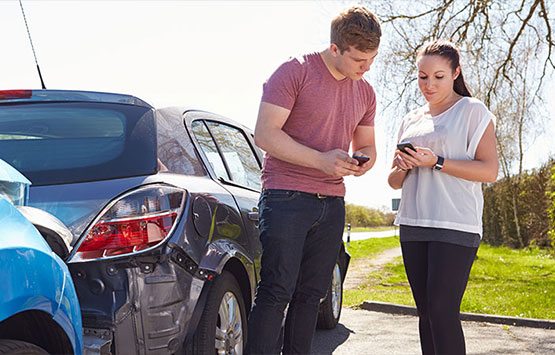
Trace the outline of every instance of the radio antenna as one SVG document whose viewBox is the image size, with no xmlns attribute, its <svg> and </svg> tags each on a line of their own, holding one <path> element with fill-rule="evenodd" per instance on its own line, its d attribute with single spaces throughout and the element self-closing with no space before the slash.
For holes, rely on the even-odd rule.
<svg viewBox="0 0 555 355">
<path fill-rule="evenodd" d="M 30 32 L 28 24 L 26 18 L 24 10 L 22 3 L 22 0 L 19 0 L 19 2 L 23 16 L 27 31 L 31 46 L 35 61 L 38 72 L 42 87 L 42 89 L 46 89 L 41 73 L 35 51 Z"/>
</svg>

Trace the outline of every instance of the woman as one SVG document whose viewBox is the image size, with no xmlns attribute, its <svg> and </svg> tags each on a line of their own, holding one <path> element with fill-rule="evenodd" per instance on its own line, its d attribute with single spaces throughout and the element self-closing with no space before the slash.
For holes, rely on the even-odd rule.
<svg viewBox="0 0 555 355">
<path fill-rule="evenodd" d="M 411 142 L 415 150 L 406 149 L 407 154 L 397 149 L 388 181 L 393 189 L 402 188 L 402 196 L 396 223 L 400 225 L 400 238 L 405 268 L 419 314 L 419 328 L 421 344 L 423 354 L 465 354 L 465 341 L 459 317 L 460 305 L 482 234 L 483 198 L 481 188 L 481 182 L 493 182 L 497 179 L 498 165 L 494 127 L 495 118 L 479 99 L 472 98 L 465 84 L 459 62 L 459 52 L 449 41 L 437 40 L 423 47 L 417 56 L 418 84 L 427 104 L 407 114 L 402 121 L 398 137 L 400 142 Z"/>
</svg>

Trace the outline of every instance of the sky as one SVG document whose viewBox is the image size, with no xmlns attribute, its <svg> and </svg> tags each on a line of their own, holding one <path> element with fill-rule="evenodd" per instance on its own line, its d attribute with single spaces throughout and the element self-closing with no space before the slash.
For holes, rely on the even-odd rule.
<svg viewBox="0 0 555 355">
<path fill-rule="evenodd" d="M 224 115 L 253 129 L 256 121 L 263 83 L 280 64 L 291 56 L 322 50 L 329 46 L 329 22 L 341 9 L 354 3 L 341 1 L 73 1 L 24 0 L 23 4 L 40 68 L 47 88 L 114 92 L 134 95 L 157 107 L 183 105 Z M 0 28 L 2 48 L 0 58 L 0 89 L 40 89 L 40 83 L 18 0 L 1 0 L 0 5 Z M 388 118 L 380 115 L 379 92 L 377 89 L 378 113 L 376 117 L 376 140 L 378 156 L 375 166 L 364 177 L 346 177 L 346 202 L 387 210 L 391 209 L 391 199 L 400 197 L 400 191 L 394 191 L 386 184 L 393 151 L 386 151 L 386 144 L 396 139 L 386 135 L 385 125 Z M 535 139 L 535 145 L 528 150 L 525 168 L 533 168 L 544 162 L 549 154 L 555 152 L 551 137 L 555 134 L 555 121 L 552 117 L 546 128 L 547 133 Z M 555 98 L 555 84 L 552 79 L 547 96 Z M 371 69 L 364 77 L 377 88 Z M 555 112 L 555 100 L 550 99 L 549 112 Z M 381 41 L 387 40 L 386 33 Z"/>
</svg>

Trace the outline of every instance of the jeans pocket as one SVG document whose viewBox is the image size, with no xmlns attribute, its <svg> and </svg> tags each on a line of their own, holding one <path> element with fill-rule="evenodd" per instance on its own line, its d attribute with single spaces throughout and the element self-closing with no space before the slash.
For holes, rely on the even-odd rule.
<svg viewBox="0 0 555 355">
<path fill-rule="evenodd" d="M 270 189 L 264 191 L 262 197 L 263 200 L 271 201 L 276 202 L 284 201 L 288 201 L 292 200 L 299 195 L 299 191 L 289 190 L 284 190 Z"/>
</svg>

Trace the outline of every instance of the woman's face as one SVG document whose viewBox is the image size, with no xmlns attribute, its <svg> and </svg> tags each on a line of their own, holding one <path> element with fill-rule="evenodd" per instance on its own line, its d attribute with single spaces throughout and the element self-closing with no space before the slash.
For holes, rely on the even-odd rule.
<svg viewBox="0 0 555 355">
<path fill-rule="evenodd" d="M 460 70 L 459 66 L 455 72 L 452 71 L 450 63 L 447 58 L 437 55 L 424 55 L 419 60 L 417 64 L 418 68 L 418 82 L 419 88 L 426 100 L 431 105 L 439 105 L 449 100 L 454 92 L 453 87 L 454 80 L 458 77 Z"/>
</svg>

